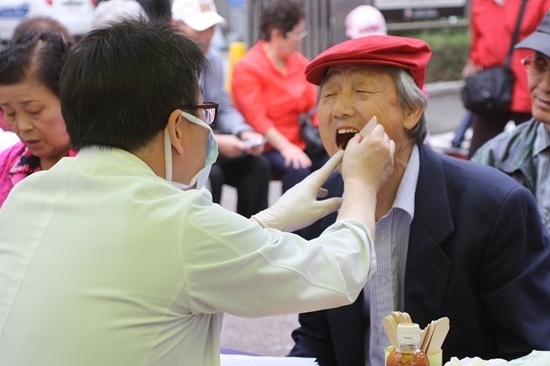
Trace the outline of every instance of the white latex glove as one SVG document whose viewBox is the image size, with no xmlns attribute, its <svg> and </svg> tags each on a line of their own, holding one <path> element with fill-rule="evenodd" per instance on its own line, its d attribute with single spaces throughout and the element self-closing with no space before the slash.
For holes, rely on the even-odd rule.
<svg viewBox="0 0 550 366">
<path fill-rule="evenodd" d="M 340 149 L 323 167 L 312 173 L 301 182 L 290 189 L 284 194 L 270 207 L 252 216 L 252 219 L 257 221 L 263 228 L 274 228 L 282 231 L 291 232 L 305 227 L 310 225 L 319 219 L 339 209 L 342 203 L 342 198 L 337 197 L 319 201 L 317 198 L 319 193 L 323 194 L 321 187 L 342 160 L 344 152 Z"/>
</svg>

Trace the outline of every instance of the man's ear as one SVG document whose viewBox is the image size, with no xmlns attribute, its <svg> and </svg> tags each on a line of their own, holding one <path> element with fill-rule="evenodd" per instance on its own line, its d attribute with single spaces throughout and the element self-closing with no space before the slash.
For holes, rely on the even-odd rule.
<svg viewBox="0 0 550 366">
<path fill-rule="evenodd" d="M 404 125 L 405 129 L 409 130 L 409 131 L 413 129 L 419 122 L 423 112 L 424 112 L 424 109 L 417 105 L 413 106 L 411 110 L 405 112 L 404 119 Z"/>
<path fill-rule="evenodd" d="M 178 154 L 182 155 L 184 151 L 183 146 L 183 127 L 185 124 L 180 110 L 176 108 L 170 115 L 168 119 L 167 126 L 171 141 L 172 145 Z"/>
</svg>

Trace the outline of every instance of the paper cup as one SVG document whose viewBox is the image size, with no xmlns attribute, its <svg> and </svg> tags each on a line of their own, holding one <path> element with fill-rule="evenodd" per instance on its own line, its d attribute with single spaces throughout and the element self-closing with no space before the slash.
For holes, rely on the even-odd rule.
<svg viewBox="0 0 550 366">
<path fill-rule="evenodd" d="M 442 350 L 438 351 L 440 352 L 429 354 L 427 355 L 430 363 L 430 366 L 442 366 Z M 389 355 L 393 350 L 393 346 L 389 346 L 385 348 L 385 364 Z"/>
</svg>

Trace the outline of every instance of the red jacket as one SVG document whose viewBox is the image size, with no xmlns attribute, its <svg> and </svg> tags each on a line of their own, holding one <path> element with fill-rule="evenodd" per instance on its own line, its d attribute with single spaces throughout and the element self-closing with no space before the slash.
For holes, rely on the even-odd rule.
<svg viewBox="0 0 550 366">
<path fill-rule="evenodd" d="M 493 0 L 472 0 L 471 26 L 472 42 L 470 53 L 470 59 L 477 66 L 487 67 L 503 65 L 509 48 L 522 0 L 502 0 L 502 5 Z M 531 113 L 531 104 L 526 71 L 520 60 L 533 52 L 529 50 L 514 50 L 511 67 L 515 77 L 514 89 L 510 111 Z M 550 0 L 528 0 L 522 20 L 518 42 L 534 31 L 550 7 Z"/>
<path fill-rule="evenodd" d="M 235 106 L 243 115 L 246 121 L 258 132 L 264 134 L 269 127 L 273 126 L 291 142 L 304 150 L 305 145 L 300 136 L 300 129 L 298 120 L 300 114 L 309 112 L 316 104 L 317 89 L 305 79 L 305 69 L 308 62 L 304 56 L 297 52 L 289 56 L 286 61 L 287 70 L 286 74 L 282 74 L 272 63 L 268 58 L 263 49 L 264 40 L 260 40 L 256 45 L 252 47 L 234 67 L 232 78 L 232 94 Z M 316 114 L 313 122 L 317 124 Z"/>
</svg>

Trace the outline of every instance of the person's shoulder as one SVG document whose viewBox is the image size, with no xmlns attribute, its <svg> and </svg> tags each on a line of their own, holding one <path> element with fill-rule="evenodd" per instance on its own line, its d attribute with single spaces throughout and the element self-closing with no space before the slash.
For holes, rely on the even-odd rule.
<svg viewBox="0 0 550 366">
<path fill-rule="evenodd" d="M 507 175 L 492 167 L 469 160 L 456 158 L 457 157 L 448 156 L 443 154 L 439 154 L 443 165 L 444 169 L 447 173 L 452 172 L 461 176 L 465 179 L 469 179 L 474 178 L 477 176 L 489 176 L 493 177 L 502 176 L 509 178 Z"/>
<path fill-rule="evenodd" d="M 421 184 L 419 179 L 419 187 L 424 197 L 428 198 L 432 196 L 434 188 L 444 190 L 446 199 L 450 201 L 451 209 L 466 212 L 477 212 L 481 211 L 492 212 L 496 215 L 503 205 L 513 205 L 518 202 L 536 208 L 534 197 L 530 191 L 510 176 L 494 167 L 441 154 L 443 180 L 435 183 L 433 177 L 424 175 Z"/>
<path fill-rule="evenodd" d="M 445 155 L 435 152 L 433 152 L 441 162 L 442 170 L 446 184 L 449 189 L 455 189 L 462 195 L 471 195 L 476 196 L 480 194 L 495 193 L 504 193 L 516 188 L 522 186 L 512 178 L 500 170 L 493 167 L 476 162 Z"/>
<path fill-rule="evenodd" d="M 502 132 L 488 141 L 480 147 L 470 160 L 488 165 L 495 166 L 501 162 L 527 149 L 531 149 L 535 139 L 538 127 L 540 122 L 533 120 L 521 124 L 510 130 Z"/>
<path fill-rule="evenodd" d="M 536 130 L 538 125 L 541 123 L 535 120 L 530 120 L 530 121 L 520 124 L 510 130 L 504 131 L 488 141 L 487 145 L 490 146 L 495 145 L 508 144 L 512 143 L 516 140 L 521 139 L 527 137 L 530 133 L 536 134 Z"/>
<path fill-rule="evenodd" d="M 261 69 L 265 66 L 262 66 L 267 56 L 265 56 L 263 49 L 260 42 L 258 42 L 249 49 L 235 65 L 235 68 L 252 68 L 254 69 L 259 68 Z"/>
</svg>

